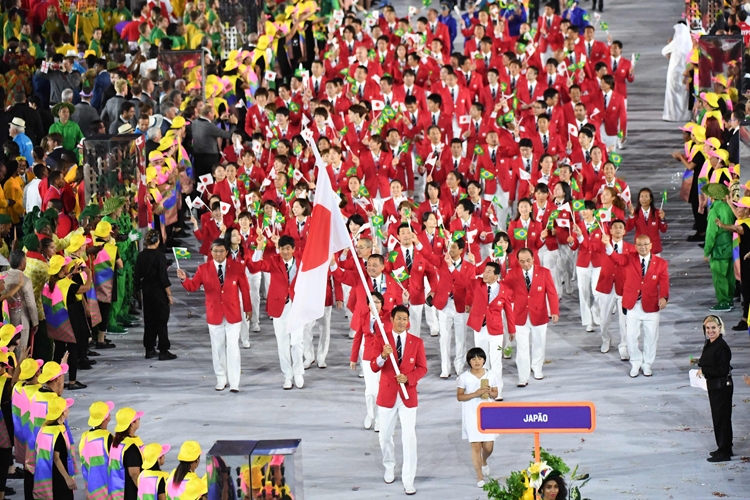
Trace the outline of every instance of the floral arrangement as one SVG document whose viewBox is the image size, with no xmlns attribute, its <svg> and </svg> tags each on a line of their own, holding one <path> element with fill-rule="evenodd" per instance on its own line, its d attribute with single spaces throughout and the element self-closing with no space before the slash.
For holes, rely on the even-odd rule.
<svg viewBox="0 0 750 500">
<path fill-rule="evenodd" d="M 489 500 L 537 500 L 542 499 L 538 491 L 545 479 L 553 473 L 564 477 L 570 473 L 570 477 L 566 479 L 569 494 L 567 498 L 559 498 L 555 500 L 589 500 L 582 498 L 580 490 L 590 479 L 589 474 L 578 474 L 578 465 L 571 471 L 570 467 L 559 457 L 541 449 L 540 454 L 540 462 L 531 461 L 527 469 L 511 472 L 504 485 L 492 477 L 485 485 L 483 489 L 487 492 Z"/>
</svg>

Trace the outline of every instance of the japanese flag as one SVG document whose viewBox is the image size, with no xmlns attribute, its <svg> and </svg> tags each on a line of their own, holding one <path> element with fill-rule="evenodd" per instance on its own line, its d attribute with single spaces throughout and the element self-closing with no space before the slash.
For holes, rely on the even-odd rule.
<svg viewBox="0 0 750 500">
<path fill-rule="evenodd" d="M 463 115 L 459 117 L 459 123 L 460 125 L 469 124 L 471 120 L 469 115 Z"/>
<path fill-rule="evenodd" d="M 384 101 L 378 100 L 373 100 L 371 103 L 373 112 L 374 111 L 381 111 L 383 110 L 385 106 Z"/>
<path fill-rule="evenodd" d="M 276 78 L 277 74 L 275 72 L 271 71 L 266 71 L 264 75 L 264 77 L 267 82 L 271 82 L 276 80 Z"/>
<path fill-rule="evenodd" d="M 231 205 L 222 201 L 221 203 L 220 201 L 220 207 L 222 215 L 226 215 L 229 211 L 231 207 Z"/>
<path fill-rule="evenodd" d="M 250 194 L 246 194 L 245 197 L 245 202 L 247 207 L 251 207 L 252 203 L 252 195 Z"/>
<path fill-rule="evenodd" d="M 568 132 L 569 136 L 573 137 L 577 137 L 578 135 L 578 130 L 575 124 L 569 122 L 568 127 Z"/>
<path fill-rule="evenodd" d="M 567 65 L 565 61 L 563 61 L 558 64 L 557 71 L 558 74 L 563 75 L 567 72 Z"/>
<path fill-rule="evenodd" d="M 206 186 L 213 184 L 214 182 L 213 178 L 211 174 L 204 174 L 199 177 L 200 183 Z"/>
<path fill-rule="evenodd" d="M 568 219 L 564 219 L 559 218 L 555 219 L 556 224 L 561 227 L 570 228 L 570 220 Z"/>
<path fill-rule="evenodd" d="M 387 246 L 389 250 L 395 248 L 397 244 L 399 244 L 398 240 L 395 236 L 391 235 L 390 235 L 387 241 Z"/>
<path fill-rule="evenodd" d="M 530 181 L 531 177 L 531 174 L 529 173 L 524 169 L 520 169 L 519 172 L 519 176 L 521 180 L 525 180 Z"/>
</svg>

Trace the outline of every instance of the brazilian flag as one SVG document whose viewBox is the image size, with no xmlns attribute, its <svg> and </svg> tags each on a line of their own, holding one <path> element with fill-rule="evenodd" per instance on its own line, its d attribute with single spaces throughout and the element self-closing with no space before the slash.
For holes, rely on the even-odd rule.
<svg viewBox="0 0 750 500">
<path fill-rule="evenodd" d="M 359 195 L 360 196 L 368 198 L 370 195 L 369 190 L 365 187 L 367 186 L 361 186 L 359 189 L 358 193 Z"/>
<path fill-rule="evenodd" d="M 609 155 L 609 161 L 615 165 L 618 169 L 622 161 L 622 157 L 619 154 L 613 153 Z"/>
<path fill-rule="evenodd" d="M 490 180 L 495 178 L 495 175 L 487 170 L 481 167 L 480 172 L 480 178 L 484 179 L 485 180 Z"/>
<path fill-rule="evenodd" d="M 457 231 L 453 233 L 452 238 L 452 242 L 455 242 L 460 239 L 464 238 L 466 234 L 465 231 L 461 230 L 462 231 Z"/>
<path fill-rule="evenodd" d="M 484 152 L 483 148 L 479 145 L 477 144 L 474 148 L 473 153 L 479 156 L 480 156 L 484 154 Z"/>
<path fill-rule="evenodd" d="M 397 251 L 393 251 L 389 253 L 388 257 L 388 261 L 392 263 L 393 263 L 396 261 L 398 254 L 398 252 Z"/>
<path fill-rule="evenodd" d="M 356 176 L 357 172 L 357 170 L 356 166 L 352 166 L 354 167 L 350 167 L 346 172 L 346 176 L 350 177 L 352 176 Z"/>
<path fill-rule="evenodd" d="M 522 241 L 527 240 L 528 236 L 528 232 L 526 229 L 522 228 L 516 228 L 513 233 L 514 237 L 516 240 L 520 240 Z"/>
<path fill-rule="evenodd" d="M 580 211 L 585 210 L 585 202 L 582 200 L 572 200 L 571 206 L 573 211 Z"/>
</svg>

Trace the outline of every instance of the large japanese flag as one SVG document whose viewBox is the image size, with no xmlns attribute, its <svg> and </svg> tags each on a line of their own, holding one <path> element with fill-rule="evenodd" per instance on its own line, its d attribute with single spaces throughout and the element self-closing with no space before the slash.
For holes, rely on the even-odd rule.
<svg viewBox="0 0 750 500">
<path fill-rule="evenodd" d="M 325 163 L 318 161 L 318 176 L 316 180 L 316 191 L 307 242 L 301 260 L 296 279 L 294 300 L 292 304 L 289 331 L 293 331 L 323 316 L 324 312 L 329 264 L 332 254 L 350 246 L 349 236 L 339 209 L 340 199 L 333 190 Z"/>
</svg>

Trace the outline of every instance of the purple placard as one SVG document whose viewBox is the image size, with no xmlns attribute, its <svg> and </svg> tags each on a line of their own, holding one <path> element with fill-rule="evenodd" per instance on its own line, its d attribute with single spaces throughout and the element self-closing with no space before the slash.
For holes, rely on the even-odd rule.
<svg viewBox="0 0 750 500">
<path fill-rule="evenodd" d="M 575 406 L 551 406 L 489 406 L 480 408 L 478 425 L 480 430 L 492 432 L 513 431 L 529 431 L 554 429 L 565 430 L 577 430 L 588 431 L 592 430 L 593 408 L 587 405 Z"/>
</svg>

